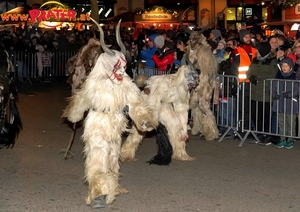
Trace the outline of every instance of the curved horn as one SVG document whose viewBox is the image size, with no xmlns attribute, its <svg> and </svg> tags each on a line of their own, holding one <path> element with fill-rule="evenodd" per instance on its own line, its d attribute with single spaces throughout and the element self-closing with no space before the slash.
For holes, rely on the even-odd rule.
<svg viewBox="0 0 300 212">
<path fill-rule="evenodd" d="M 182 20 L 183 14 L 185 14 L 189 9 L 193 7 L 194 6 L 192 6 L 188 8 L 183 12 L 182 12 L 179 18 L 179 22 L 181 27 L 186 33 L 190 34 L 192 31 L 193 30 L 190 30 L 184 26 Z"/>
<path fill-rule="evenodd" d="M 220 15 L 223 14 L 224 10 L 228 7 L 226 6 L 222 11 L 218 13 L 216 17 L 203 28 L 202 28 L 200 32 L 199 30 L 199 34 L 203 33 L 209 26 L 213 24 Z"/>
<path fill-rule="evenodd" d="M 90 21 L 91 19 L 93 23 L 94 21 L 94 24 L 96 24 L 100 32 L 100 45 L 104 51 L 105 52 L 109 55 L 112 56 L 114 56 L 114 52 L 105 45 L 104 38 L 104 33 L 101 26 L 96 21 L 90 17 Z"/>
<path fill-rule="evenodd" d="M 126 55 L 126 48 L 121 39 L 120 33 L 120 29 L 121 19 L 120 19 L 117 25 L 116 30 L 116 36 L 117 42 L 118 44 L 121 49 L 121 51 L 124 55 L 125 57 Z"/>
</svg>

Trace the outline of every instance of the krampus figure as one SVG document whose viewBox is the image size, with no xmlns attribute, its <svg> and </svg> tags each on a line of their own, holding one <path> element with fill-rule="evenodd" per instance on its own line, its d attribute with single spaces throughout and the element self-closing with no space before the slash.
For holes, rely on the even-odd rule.
<svg viewBox="0 0 300 212">
<path fill-rule="evenodd" d="M 194 124 L 191 133 L 195 135 L 201 132 L 207 140 L 212 140 L 218 138 L 219 131 L 218 130 L 215 117 L 212 111 L 210 106 L 213 95 L 214 90 L 216 90 L 218 84 L 216 78 L 218 74 L 218 64 L 215 57 L 212 52 L 209 45 L 206 41 L 206 37 L 202 34 L 205 29 L 214 22 L 216 18 L 200 31 L 192 31 L 185 28 L 182 23 L 182 14 L 180 20 L 181 26 L 186 32 L 190 34 L 189 43 L 186 54 L 188 62 L 194 65 L 194 68 L 200 70 L 199 79 L 199 84 L 192 93 L 191 97 L 190 106 L 192 111 L 192 115 Z M 222 14 L 225 8 L 219 13 L 217 17 Z"/>
<path fill-rule="evenodd" d="M 98 40 L 94 38 L 91 38 L 86 45 L 81 48 L 77 54 L 69 59 L 66 66 L 67 70 L 67 74 L 69 75 L 67 82 L 71 85 L 72 89 L 73 92 L 79 89 L 80 87 L 86 79 L 88 75 L 91 71 L 93 67 L 94 67 L 99 56 L 103 51 Z"/>
<path fill-rule="evenodd" d="M 2 43 L 0 43 L 0 148 L 6 147 L 7 148 L 13 148 L 16 140 L 19 133 L 22 128 L 22 124 L 19 113 L 15 100 L 16 96 L 17 98 L 17 93 L 13 79 L 13 66 L 8 54 L 4 47 Z"/>
<path fill-rule="evenodd" d="M 153 117 L 166 127 L 166 131 L 162 125 L 157 131 L 163 133 L 167 131 L 169 137 L 162 136 L 158 136 L 157 139 L 163 139 L 161 138 L 169 139 L 173 149 L 173 158 L 179 160 L 193 160 L 193 158 L 186 153 L 186 141 L 188 140 L 187 127 L 188 114 L 190 94 L 190 89 L 197 86 L 198 82 L 198 74 L 191 66 L 183 65 L 175 74 L 152 76 L 146 82 L 146 86 L 144 90 L 144 100 L 155 112 Z M 144 136 L 144 133 L 140 132 L 134 126 L 131 132 L 122 146 L 121 153 L 121 161 L 129 161 L 133 160 L 137 149 Z M 160 165 L 167 165 L 165 161 L 171 161 L 160 156 L 161 150 L 154 160 L 160 157 L 161 161 L 150 161 L 150 163 L 154 163 Z M 165 141 L 158 141 L 159 147 L 163 147 Z M 137 84 L 144 84 L 140 82 Z"/>
<path fill-rule="evenodd" d="M 84 131 L 83 136 L 85 160 L 85 178 L 89 187 L 86 199 L 86 203 L 94 208 L 101 208 L 111 204 L 114 200 L 117 194 L 128 192 L 119 185 L 119 159 L 121 144 L 121 136 L 127 127 L 127 114 L 133 120 L 137 128 L 142 131 L 151 131 L 159 124 L 153 121 L 153 113 L 149 106 L 144 102 L 140 91 L 129 76 L 125 73 L 126 63 L 124 54 L 118 51 L 108 49 L 105 45 L 104 40 L 104 34 L 100 25 L 91 19 L 98 27 L 100 31 L 100 42 L 101 46 L 104 51 L 99 57 L 96 64 L 79 90 L 74 93 L 70 99 L 70 102 L 62 115 L 70 121 L 74 123 L 80 121 L 84 116 L 85 111 L 88 111 L 84 124 Z M 120 21 L 116 29 L 118 43 L 123 51 L 125 46 L 121 42 L 119 30 L 120 26 Z"/>
</svg>

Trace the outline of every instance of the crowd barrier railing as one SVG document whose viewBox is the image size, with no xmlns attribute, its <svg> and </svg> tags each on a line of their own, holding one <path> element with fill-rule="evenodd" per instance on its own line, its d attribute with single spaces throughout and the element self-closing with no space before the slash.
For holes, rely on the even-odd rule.
<svg viewBox="0 0 300 212">
<path fill-rule="evenodd" d="M 27 80 L 32 84 L 32 80 L 40 79 L 42 77 L 51 77 L 66 76 L 65 66 L 68 60 L 78 52 L 64 51 L 66 52 L 60 51 L 55 51 L 37 52 L 15 51 L 10 51 L 9 53 L 10 57 L 15 69 L 15 77 L 20 79 Z"/>
<path fill-rule="evenodd" d="M 156 75 L 161 75 L 170 74 L 171 71 L 169 70 L 159 70 L 161 69 L 145 66 L 139 65 L 141 66 L 137 66 L 136 70 L 134 72 L 134 77 L 137 74 L 147 74 L 149 78 L 150 77 Z"/>
<path fill-rule="evenodd" d="M 299 93 L 300 89 L 300 81 L 296 80 L 269 79 L 265 80 L 258 85 L 254 85 L 248 82 L 238 83 L 238 78 L 231 76 L 221 75 L 218 77 L 219 83 L 219 104 L 213 107 L 214 112 L 219 129 L 222 134 L 218 142 L 224 141 L 226 135 L 234 135 L 239 137 L 241 141 L 239 146 L 242 146 L 249 135 L 252 134 L 256 143 L 260 141 L 259 135 L 280 137 L 283 139 L 300 139 L 300 128 L 298 116 L 300 109 Z"/>
</svg>

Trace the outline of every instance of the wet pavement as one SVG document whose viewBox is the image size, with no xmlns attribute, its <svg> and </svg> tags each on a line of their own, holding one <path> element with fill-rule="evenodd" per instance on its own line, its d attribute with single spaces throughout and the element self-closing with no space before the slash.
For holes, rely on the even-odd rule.
<svg viewBox="0 0 300 212">
<path fill-rule="evenodd" d="M 87 189 L 83 179 L 84 163 L 82 152 L 83 148 L 81 138 L 83 129 L 78 127 L 72 148 L 73 158 L 65 160 L 63 154 L 59 154 L 60 149 L 66 149 L 72 132 L 72 125 L 67 124 L 61 119 L 62 111 L 67 104 L 66 99 L 71 93 L 70 88 L 62 81 L 42 84 L 38 82 L 34 84 L 18 84 L 19 92 L 19 100 L 18 104 L 24 127 L 13 149 L 0 149 L 0 211 L 19 212 L 27 211 L 32 212 L 82 212 L 86 211 L 121 212 L 250 212 L 279 212 L 300 211 L 300 165 L 300 144 L 297 140 L 292 150 L 278 149 L 273 145 L 263 146 L 246 142 L 242 147 L 238 147 L 240 140 L 224 140 L 223 142 L 202 140 L 199 136 L 190 136 L 190 140 L 187 144 L 187 152 L 192 156 L 197 157 L 195 161 L 179 161 L 173 160 L 169 166 L 159 166 L 146 164 L 148 160 L 156 154 L 155 138 L 151 137 L 144 140 L 137 153 L 135 162 L 121 164 L 120 184 L 129 190 L 129 194 L 118 195 L 115 201 L 109 208 L 94 210 L 84 202 Z"/>
</svg>

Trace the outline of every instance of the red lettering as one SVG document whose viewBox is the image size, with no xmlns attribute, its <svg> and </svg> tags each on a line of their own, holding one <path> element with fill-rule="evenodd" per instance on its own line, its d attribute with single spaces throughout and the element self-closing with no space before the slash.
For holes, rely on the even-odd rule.
<svg viewBox="0 0 300 212">
<path fill-rule="evenodd" d="M 55 9 L 52 11 L 56 13 L 57 20 L 61 19 L 60 18 L 60 13 L 63 11 L 60 9 Z"/>
<path fill-rule="evenodd" d="M 51 19 L 52 18 L 56 20 L 59 20 L 59 16 L 55 16 L 55 15 L 52 10 L 48 10 L 47 13 L 47 20 Z"/>
<path fill-rule="evenodd" d="M 20 21 L 27 21 L 28 19 L 28 14 L 20 14 L 19 18 L 20 16 Z"/>
<path fill-rule="evenodd" d="M 63 13 L 60 14 L 60 20 L 63 20 L 68 19 L 68 16 L 65 12 L 65 10 L 61 12 Z"/>
<path fill-rule="evenodd" d="M 18 19 L 18 14 L 8 14 L 11 15 L 11 21 L 17 21 Z"/>
<path fill-rule="evenodd" d="M 47 15 L 45 10 L 40 10 L 40 14 L 38 18 L 38 22 L 45 21 L 47 21 L 46 15 Z"/>
<path fill-rule="evenodd" d="M 32 9 L 34 10 L 29 10 L 29 14 L 31 19 L 31 22 L 37 22 L 37 20 L 36 20 L 40 13 L 40 10 L 36 9 Z"/>
<path fill-rule="evenodd" d="M 2 21 L 8 21 L 9 20 L 9 16 L 6 15 L 8 14 L 1 14 L 1 17 Z"/>
<path fill-rule="evenodd" d="M 72 10 L 68 10 L 68 13 L 69 21 L 76 21 L 76 11 Z"/>
</svg>

